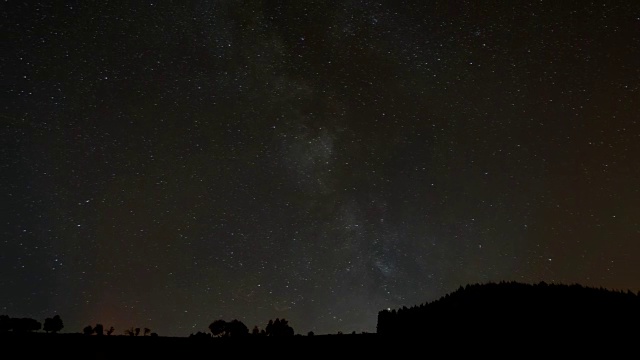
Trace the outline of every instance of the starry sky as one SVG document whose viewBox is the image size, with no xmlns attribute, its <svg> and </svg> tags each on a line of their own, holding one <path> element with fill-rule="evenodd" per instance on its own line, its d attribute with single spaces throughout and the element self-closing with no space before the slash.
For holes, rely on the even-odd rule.
<svg viewBox="0 0 640 360">
<path fill-rule="evenodd" d="M 115 327 L 117 335 L 130 327 L 147 327 L 163 336 L 185 336 L 206 329 L 213 320 L 237 320 L 263 328 L 269 319 L 286 318 L 297 333 L 375 332 L 378 310 L 431 302 L 465 284 L 503 281 L 575 283 L 618 290 L 640 290 L 640 1 L 398 1 L 394 0 L 296 1 L 271 0 L 7 2 L 2 3 L 0 158 L 0 314 L 39 319 L 61 314 L 67 332 L 80 332 L 88 323 Z"/>
</svg>

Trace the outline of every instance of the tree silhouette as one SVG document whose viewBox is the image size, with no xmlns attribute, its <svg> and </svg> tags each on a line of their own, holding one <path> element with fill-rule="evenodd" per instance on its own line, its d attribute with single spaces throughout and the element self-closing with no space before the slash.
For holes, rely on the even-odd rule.
<svg viewBox="0 0 640 360">
<path fill-rule="evenodd" d="M 83 328 L 83 334 L 89 336 L 87 335 L 92 335 L 94 331 L 93 327 L 91 325 L 87 325 L 87 326 Z"/>
<path fill-rule="evenodd" d="M 256 336 L 260 335 L 260 331 L 257 325 L 256 324 L 252 330 L 251 334 L 254 336 Z"/>
<path fill-rule="evenodd" d="M 110 336 L 115 330 L 113 326 L 112 326 L 107 330 L 106 334 L 107 332 L 107 336 Z"/>
<path fill-rule="evenodd" d="M 150 329 L 145 327 L 144 330 L 143 336 L 147 336 L 150 332 L 151 331 Z"/>
<path fill-rule="evenodd" d="M 225 321 L 220 319 L 215 321 L 208 326 L 213 336 L 220 337 L 239 337 L 248 335 L 249 331 L 245 324 L 240 321 L 235 319 L 230 322 Z"/>
<path fill-rule="evenodd" d="M 36 331 L 42 329 L 42 324 L 36 320 L 31 318 L 10 318 L 9 320 L 10 328 L 15 332 L 20 332 L 20 333 Z"/>
<path fill-rule="evenodd" d="M 287 320 L 283 318 L 283 319 L 276 318 L 275 322 L 270 319 L 265 329 L 268 336 L 294 336 L 294 329 L 289 325 Z"/>
<path fill-rule="evenodd" d="M 104 334 L 104 328 L 102 324 L 96 324 L 96 326 L 94 328 L 94 333 L 99 336 L 105 335 Z"/>
<path fill-rule="evenodd" d="M 294 329 L 290 326 L 289 325 L 287 320 L 283 318 L 284 319 L 280 319 L 280 323 L 278 325 L 278 318 L 274 323 L 274 335 L 277 336 L 293 336 L 294 334 Z"/>
<path fill-rule="evenodd" d="M 135 328 L 135 336 L 138 336 L 140 333 L 141 329 L 139 328 Z"/>
<path fill-rule="evenodd" d="M 62 321 L 59 315 L 56 315 L 52 318 L 46 318 L 44 322 L 43 329 L 44 331 L 48 333 L 49 332 L 56 333 L 60 331 L 64 326 Z"/>
<path fill-rule="evenodd" d="M 135 336 L 135 331 L 133 327 L 130 327 L 132 328 L 126 329 L 124 330 L 124 334 L 128 336 Z"/>
<path fill-rule="evenodd" d="M 43 329 L 46 333 L 50 333 L 48 332 L 52 331 L 53 326 L 52 323 L 53 322 L 52 318 L 46 318 L 43 325 Z"/>
<path fill-rule="evenodd" d="M 213 322 L 208 327 L 213 336 L 221 336 L 225 333 L 226 325 L 226 321 L 220 319 Z"/>
<path fill-rule="evenodd" d="M 228 323 L 227 322 L 226 330 L 227 336 L 233 337 L 237 337 L 249 335 L 249 331 L 246 325 L 240 321 L 236 319 L 235 319 Z"/>
</svg>

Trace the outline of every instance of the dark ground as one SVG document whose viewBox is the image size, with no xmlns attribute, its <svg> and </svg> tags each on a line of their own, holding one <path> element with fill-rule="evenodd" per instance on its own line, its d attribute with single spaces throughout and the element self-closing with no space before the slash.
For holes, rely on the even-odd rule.
<svg viewBox="0 0 640 360">
<path fill-rule="evenodd" d="M 609 355 L 637 353 L 637 324 L 627 330 L 621 329 L 603 329 L 590 335 L 565 333 L 558 329 L 537 329 L 497 332 L 489 327 L 485 333 L 459 335 L 464 333 L 449 330 L 429 336 L 399 338 L 374 334 L 297 336 L 284 338 L 262 337 L 249 337 L 238 339 L 171 337 L 85 336 L 81 334 L 51 334 L 37 333 L 22 335 L 7 333 L 0 336 L 0 347 L 3 354 L 11 354 L 11 359 L 117 359 L 202 359 L 263 358 L 328 359 L 333 357 L 362 359 L 387 357 L 396 358 L 437 358 L 443 356 L 464 356 L 495 355 L 508 357 L 533 355 L 570 354 L 574 356 L 581 354 L 592 355 L 600 353 Z"/>
</svg>

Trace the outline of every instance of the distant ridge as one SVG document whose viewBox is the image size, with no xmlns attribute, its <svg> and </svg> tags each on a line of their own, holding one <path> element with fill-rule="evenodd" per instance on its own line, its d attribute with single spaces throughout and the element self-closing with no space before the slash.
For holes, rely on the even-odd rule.
<svg viewBox="0 0 640 360">
<path fill-rule="evenodd" d="M 391 310 L 383 310 L 378 313 L 377 334 L 392 336 L 440 336 L 444 334 L 455 334 L 459 336 L 473 336 L 484 337 L 490 334 L 501 336 L 513 336 L 538 334 L 542 333 L 548 336 L 563 334 L 585 335 L 592 336 L 633 333 L 640 335 L 640 293 L 617 291 L 600 288 L 585 287 L 581 285 L 548 284 L 544 282 L 536 284 L 528 284 L 516 282 L 492 283 L 467 285 L 432 302 L 410 307 Z"/>
</svg>

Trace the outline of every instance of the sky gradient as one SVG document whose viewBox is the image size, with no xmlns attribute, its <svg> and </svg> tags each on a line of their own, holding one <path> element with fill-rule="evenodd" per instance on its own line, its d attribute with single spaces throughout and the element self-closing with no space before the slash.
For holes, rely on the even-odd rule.
<svg viewBox="0 0 640 360">
<path fill-rule="evenodd" d="M 67 332 L 80 332 L 85 325 L 100 323 L 120 334 L 129 327 L 147 327 L 160 335 L 185 336 L 203 330 L 216 319 L 237 320 L 264 328 L 269 319 L 286 318 L 297 333 L 375 332 L 377 311 L 432 301 L 466 284 L 494 281 L 555 282 L 640 292 L 640 2 L 630 1 L 217 1 L 97 2 L 2 2 L 2 25 L 0 155 L 0 314 L 39 319 L 60 314 Z"/>
</svg>

